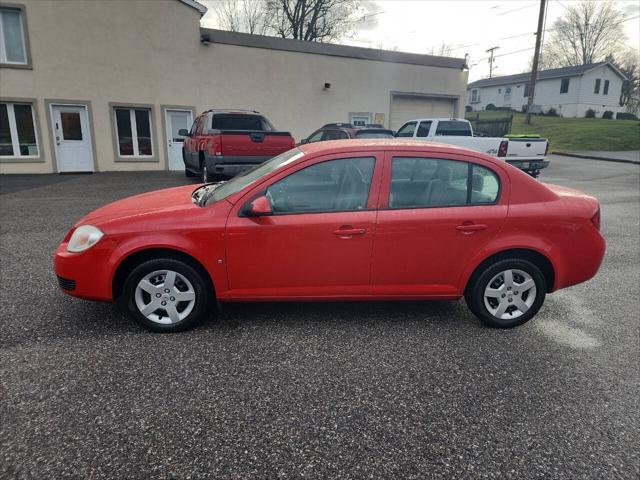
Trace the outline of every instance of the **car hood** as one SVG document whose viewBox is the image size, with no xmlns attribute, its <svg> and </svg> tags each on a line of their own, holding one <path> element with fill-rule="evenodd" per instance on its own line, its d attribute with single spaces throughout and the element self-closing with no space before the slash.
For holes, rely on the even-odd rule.
<svg viewBox="0 0 640 480">
<path fill-rule="evenodd" d="M 191 194 L 197 187 L 191 185 L 179 187 L 159 190 L 133 196 L 108 204 L 93 211 L 86 215 L 77 222 L 76 226 L 83 224 L 90 224 L 98 226 L 116 220 L 120 220 L 135 217 L 141 217 L 153 215 L 162 212 L 168 212 L 182 210 L 200 209 L 193 203 Z"/>
</svg>

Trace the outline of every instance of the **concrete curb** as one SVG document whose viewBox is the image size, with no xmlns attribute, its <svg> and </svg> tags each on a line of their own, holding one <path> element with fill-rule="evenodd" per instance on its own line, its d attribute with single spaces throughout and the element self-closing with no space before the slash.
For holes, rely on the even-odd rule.
<svg viewBox="0 0 640 480">
<path fill-rule="evenodd" d="M 619 159 L 604 157 L 595 156 L 579 154 L 566 152 L 559 152 L 555 151 L 551 154 L 576 158 L 587 159 L 623 163 L 638 165 L 640 165 L 640 161 L 623 159 Z"/>
</svg>

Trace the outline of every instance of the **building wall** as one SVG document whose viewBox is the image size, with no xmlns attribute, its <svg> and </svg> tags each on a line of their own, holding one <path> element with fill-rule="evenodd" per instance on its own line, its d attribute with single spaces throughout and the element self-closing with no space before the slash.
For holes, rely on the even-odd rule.
<svg viewBox="0 0 640 480">
<path fill-rule="evenodd" d="M 596 112 L 596 116 L 599 117 L 607 110 L 612 111 L 615 113 L 624 111 L 624 108 L 619 105 L 620 96 L 623 83 L 623 79 L 609 67 L 604 65 L 584 74 L 582 78 L 582 87 L 580 92 L 578 116 L 584 116 L 587 109 L 592 109 Z M 605 80 L 610 80 L 608 95 L 604 95 L 603 91 Z M 596 79 L 601 79 L 599 94 L 594 93 L 595 83 Z"/>
<path fill-rule="evenodd" d="M 246 108 L 262 111 L 279 129 L 291 131 L 296 139 L 303 138 L 325 122 L 348 121 L 348 112 L 384 113 L 388 124 L 392 91 L 428 94 L 454 95 L 459 98 L 457 110 L 463 112 L 467 72 L 462 70 L 356 59 L 213 43 L 207 46 L 200 43 L 199 12 L 175 0 L 121 0 L 99 1 L 53 0 L 18 0 L 25 5 L 33 70 L 0 68 L 0 98 L 27 98 L 36 100 L 42 163 L 9 163 L 0 159 L 0 173 L 44 173 L 54 171 L 52 135 L 49 126 L 47 100 L 57 99 L 90 101 L 97 171 L 163 169 L 167 167 L 161 105 L 177 105 L 195 108 L 196 112 L 211 108 Z M 118 161 L 115 153 L 110 104 L 148 104 L 153 106 L 152 127 L 157 152 L 153 161 Z M 325 82 L 331 83 L 331 89 L 323 90 Z"/>
</svg>

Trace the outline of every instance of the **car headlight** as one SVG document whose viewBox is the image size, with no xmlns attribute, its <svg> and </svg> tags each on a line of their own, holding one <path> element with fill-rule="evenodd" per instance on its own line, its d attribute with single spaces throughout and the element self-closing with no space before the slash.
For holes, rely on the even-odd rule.
<svg viewBox="0 0 640 480">
<path fill-rule="evenodd" d="M 68 243 L 67 248 L 68 252 L 81 252 L 88 249 L 94 245 L 103 237 L 104 233 L 97 227 L 90 225 L 82 225 L 74 231 Z"/>
</svg>

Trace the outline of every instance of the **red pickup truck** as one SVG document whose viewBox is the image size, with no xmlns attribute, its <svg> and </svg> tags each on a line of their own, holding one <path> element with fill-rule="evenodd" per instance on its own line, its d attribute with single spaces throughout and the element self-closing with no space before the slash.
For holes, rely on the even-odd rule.
<svg viewBox="0 0 640 480">
<path fill-rule="evenodd" d="M 277 131 L 269 121 L 258 112 L 242 110 L 208 110 L 198 116 L 189 132 L 182 130 L 178 133 L 186 137 L 183 146 L 183 158 L 186 176 L 201 176 L 205 183 L 221 178 L 234 176 L 240 172 L 280 154 L 294 147 L 296 142 L 289 132 Z"/>
</svg>

